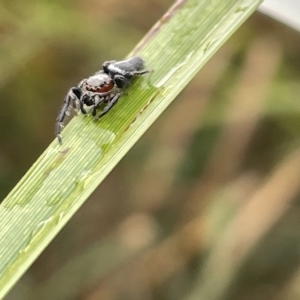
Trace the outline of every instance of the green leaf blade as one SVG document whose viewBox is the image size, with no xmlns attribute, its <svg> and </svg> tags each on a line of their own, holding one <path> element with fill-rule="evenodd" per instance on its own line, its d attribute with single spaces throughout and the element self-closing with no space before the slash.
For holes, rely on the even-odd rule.
<svg viewBox="0 0 300 300">
<path fill-rule="evenodd" d="M 127 95 L 123 95 L 117 105 L 107 115 L 95 123 L 90 116 L 79 116 L 73 119 L 63 132 L 63 146 L 59 146 L 56 140 L 51 144 L 0 206 L 0 239 L 1 243 L 0 264 L 0 299 L 4 296 L 12 286 L 79 208 L 113 168 L 186 85 L 205 63 L 253 11 L 262 2 L 258 0 L 226 0 L 199 1 L 192 0 L 190 1 L 178 1 L 175 5 L 155 26 L 149 34 L 137 47 L 133 54 L 141 56 L 146 62 L 146 67 L 154 71 L 150 74 L 136 80 L 129 90 Z"/>
</svg>

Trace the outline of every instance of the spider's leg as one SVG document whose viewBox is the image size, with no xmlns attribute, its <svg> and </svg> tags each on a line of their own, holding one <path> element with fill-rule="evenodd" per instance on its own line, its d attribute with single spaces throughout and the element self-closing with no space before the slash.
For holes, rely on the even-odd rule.
<svg viewBox="0 0 300 300">
<path fill-rule="evenodd" d="M 105 115 L 118 101 L 121 95 L 121 93 L 117 93 L 109 102 L 104 108 L 100 115 L 96 118 L 98 119 Z"/>
<path fill-rule="evenodd" d="M 73 109 L 75 105 L 76 107 L 76 101 L 78 101 L 78 95 L 80 98 L 81 93 L 79 88 L 74 87 L 70 89 L 64 100 L 63 105 L 56 120 L 56 135 L 60 144 L 62 144 L 62 142 L 61 131 L 64 126 L 63 122 L 66 115 L 68 115 L 68 111 L 71 104 L 73 105 Z"/>
<path fill-rule="evenodd" d="M 84 101 L 83 103 L 82 98 L 79 103 L 81 104 L 79 104 L 80 106 L 80 111 L 84 114 L 86 114 L 86 110 L 84 108 Z"/>
<path fill-rule="evenodd" d="M 130 80 L 124 76 L 122 75 L 115 75 L 114 77 L 114 81 L 115 81 L 118 88 L 121 89 L 125 89 L 129 86 L 130 82 Z"/>
<path fill-rule="evenodd" d="M 97 110 L 99 107 L 103 102 L 106 98 L 107 97 L 103 96 L 102 97 L 98 95 L 96 95 L 94 99 L 95 99 L 95 103 L 92 110 L 92 116 L 96 117 L 94 116 L 96 116 Z"/>
<path fill-rule="evenodd" d="M 110 65 L 116 62 L 115 60 L 111 60 L 113 61 L 108 61 L 104 62 L 102 66 L 103 68 L 104 73 L 109 74 L 109 68 L 108 70 L 109 65 Z"/>
<path fill-rule="evenodd" d="M 130 82 L 130 78 L 131 79 L 136 76 L 140 76 L 150 72 L 151 71 L 145 70 L 141 71 L 132 71 L 128 72 L 124 75 L 116 74 L 114 77 L 114 81 L 115 81 L 117 86 L 121 89 L 125 89 L 129 86 Z"/>
<path fill-rule="evenodd" d="M 72 99 L 72 107 L 75 114 L 75 115 L 79 115 L 78 114 L 80 107 L 80 101 L 77 97 L 77 99 Z"/>
<path fill-rule="evenodd" d="M 132 71 L 128 73 L 129 78 L 130 77 L 139 76 L 143 75 L 147 73 L 151 73 L 150 72 L 149 70 L 143 70 L 141 71 Z"/>
</svg>

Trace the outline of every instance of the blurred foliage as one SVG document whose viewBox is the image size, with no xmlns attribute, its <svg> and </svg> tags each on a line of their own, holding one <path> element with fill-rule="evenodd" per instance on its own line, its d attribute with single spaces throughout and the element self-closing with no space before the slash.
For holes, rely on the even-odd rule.
<svg viewBox="0 0 300 300">
<path fill-rule="evenodd" d="M 7 299 L 186 299 L 300 299 L 299 245 L 300 129 L 299 110 L 300 34 L 256 13 L 223 47 L 103 183 L 35 263 L 7 297 Z M 80 1 L 27 1 L 25 5 L 17 0 L 0 2 L 0 86 L 2 98 L 2 108 L 0 114 L 0 194 L 4 197 L 54 137 L 54 122 L 64 96 L 68 88 L 99 68 L 103 60 L 123 58 L 170 5 L 172 1 Z"/>
</svg>

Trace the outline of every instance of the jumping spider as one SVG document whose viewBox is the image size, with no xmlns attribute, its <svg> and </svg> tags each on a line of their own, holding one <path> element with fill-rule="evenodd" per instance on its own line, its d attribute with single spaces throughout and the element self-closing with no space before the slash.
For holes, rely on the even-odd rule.
<svg viewBox="0 0 300 300">
<path fill-rule="evenodd" d="M 86 114 L 85 106 L 93 106 L 91 111 L 92 115 L 98 119 L 105 115 L 117 102 L 121 96 L 121 92 L 128 87 L 132 78 L 148 73 L 148 70 L 142 70 L 145 62 L 139 57 L 134 57 L 121 61 L 107 61 L 103 63 L 103 69 L 88 78 L 82 80 L 77 87 L 72 87 L 67 94 L 65 98 L 61 109 L 56 121 L 56 135 L 60 144 L 62 144 L 61 130 L 64 126 L 63 123 L 65 116 L 68 116 L 71 108 L 76 112 L 80 110 L 84 114 Z M 100 114 L 96 116 L 98 108 L 104 103 L 106 104 Z"/>
</svg>

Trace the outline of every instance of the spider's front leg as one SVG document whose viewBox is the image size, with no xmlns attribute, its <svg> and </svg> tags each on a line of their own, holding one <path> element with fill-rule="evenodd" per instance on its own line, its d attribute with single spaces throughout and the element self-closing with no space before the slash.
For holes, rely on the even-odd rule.
<svg viewBox="0 0 300 300">
<path fill-rule="evenodd" d="M 77 104 L 80 99 L 81 95 L 81 91 L 80 88 L 72 87 L 69 91 L 64 100 L 63 105 L 56 120 L 56 135 L 60 145 L 62 142 L 61 131 L 64 126 L 63 122 L 65 117 L 65 116 L 69 115 L 68 111 L 71 104 L 74 110 L 77 110 Z"/>
<path fill-rule="evenodd" d="M 108 103 L 104 108 L 103 110 L 97 118 L 98 119 L 105 115 L 118 101 L 121 95 L 121 93 L 117 93 Z"/>
<path fill-rule="evenodd" d="M 117 75 L 114 76 L 114 81 L 115 81 L 118 88 L 121 89 L 125 89 L 129 86 L 130 82 L 130 80 L 126 77 L 122 75 L 117 74 Z"/>
<path fill-rule="evenodd" d="M 116 60 L 111 60 L 113 61 L 108 61 L 104 62 L 102 66 L 103 70 L 106 74 L 109 74 L 109 65 L 116 63 Z"/>
<path fill-rule="evenodd" d="M 97 111 L 100 106 L 105 100 L 108 96 L 104 96 L 96 95 L 93 97 L 93 103 L 92 116 L 95 117 L 97 113 Z"/>
<path fill-rule="evenodd" d="M 131 71 L 126 74 L 126 76 L 128 76 L 130 78 L 137 76 L 139 76 L 143 75 L 147 73 L 151 73 L 150 72 L 149 70 L 144 70 L 140 71 L 136 70 L 137 71 Z"/>
<path fill-rule="evenodd" d="M 125 89 L 129 86 L 131 79 L 137 76 L 140 76 L 150 72 L 151 71 L 145 70 L 141 71 L 132 71 L 128 72 L 124 75 L 122 75 L 118 74 L 114 75 L 114 81 L 115 81 L 117 86 L 121 89 Z"/>
</svg>

